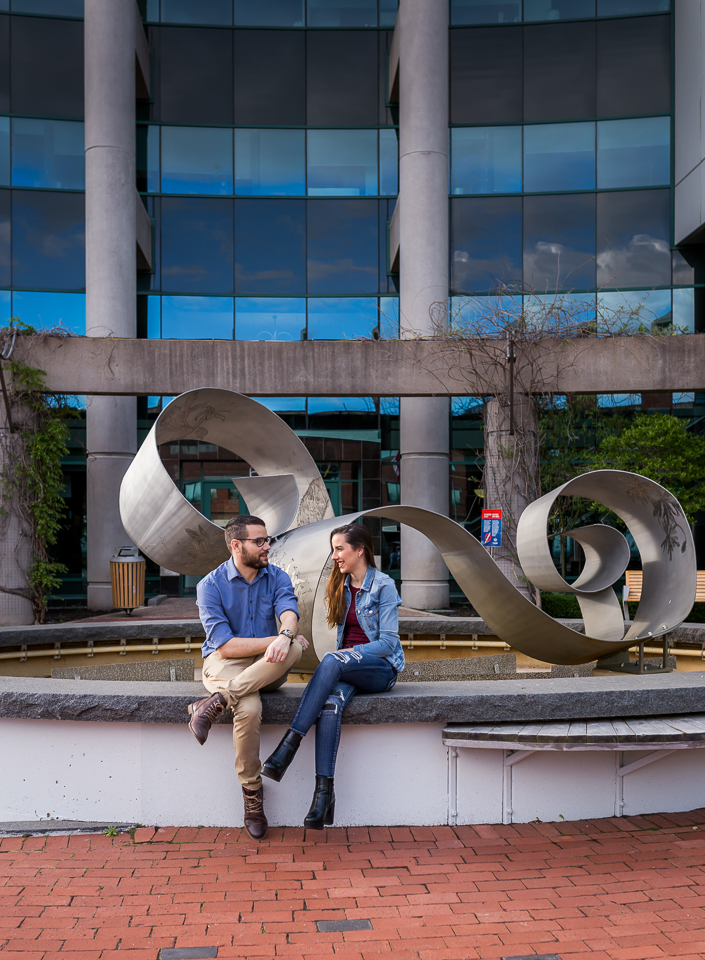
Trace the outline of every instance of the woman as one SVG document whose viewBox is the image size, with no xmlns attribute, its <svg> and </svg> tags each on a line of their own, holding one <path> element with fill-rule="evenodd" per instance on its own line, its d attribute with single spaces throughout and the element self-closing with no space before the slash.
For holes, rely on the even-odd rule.
<svg viewBox="0 0 705 960">
<path fill-rule="evenodd" d="M 291 726 L 274 752 L 265 762 L 261 774 L 279 782 L 295 755 L 303 736 L 316 724 L 316 783 L 312 804 L 303 824 L 308 828 L 320 829 L 333 823 L 335 803 L 333 779 L 344 708 L 357 692 L 376 693 L 391 689 L 405 663 L 398 633 L 398 607 L 401 603 L 393 579 L 376 569 L 372 537 L 362 524 L 349 524 L 332 530 L 331 546 L 334 565 L 327 584 L 325 600 L 328 624 L 337 628 L 336 651 L 327 653 L 316 670 L 304 693 Z"/>
</svg>

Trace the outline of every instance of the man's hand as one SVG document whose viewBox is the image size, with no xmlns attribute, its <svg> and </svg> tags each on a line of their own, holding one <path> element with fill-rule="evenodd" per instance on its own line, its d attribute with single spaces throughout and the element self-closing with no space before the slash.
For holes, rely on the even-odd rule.
<svg viewBox="0 0 705 960">
<path fill-rule="evenodd" d="M 295 639 L 301 646 L 304 653 L 308 649 L 309 643 L 307 639 L 302 635 L 297 635 Z"/>
<path fill-rule="evenodd" d="M 286 636 L 280 635 L 275 637 L 266 649 L 264 655 L 264 661 L 272 663 L 284 662 L 291 646 L 291 640 Z"/>
</svg>

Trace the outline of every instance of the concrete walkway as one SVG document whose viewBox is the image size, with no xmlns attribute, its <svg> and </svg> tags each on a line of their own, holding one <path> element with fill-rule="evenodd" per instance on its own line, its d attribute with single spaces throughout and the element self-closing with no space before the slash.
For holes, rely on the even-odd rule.
<svg viewBox="0 0 705 960">
<path fill-rule="evenodd" d="M 217 958 L 247 957 L 364 960 L 388 955 L 391 960 L 466 960 L 549 955 L 566 960 L 642 960 L 659 957 L 701 960 L 705 952 L 705 808 L 689 814 L 668 814 L 573 823 L 433 828 L 333 828 L 321 834 L 296 828 L 274 828 L 266 842 L 256 845 L 240 829 L 144 828 L 115 837 L 89 836 L 9 837 L 0 841 L 0 949 L 4 960 L 158 960 L 159 949 L 217 947 Z M 204 804 L 218 803 L 205 789 Z"/>
</svg>

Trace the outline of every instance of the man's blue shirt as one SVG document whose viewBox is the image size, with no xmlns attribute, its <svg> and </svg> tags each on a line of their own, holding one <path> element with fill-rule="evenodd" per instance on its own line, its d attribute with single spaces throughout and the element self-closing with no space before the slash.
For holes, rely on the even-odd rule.
<svg viewBox="0 0 705 960">
<path fill-rule="evenodd" d="M 200 618 L 206 632 L 206 639 L 202 647 L 202 654 L 204 659 L 233 637 L 254 638 L 276 635 L 276 619 L 289 609 L 298 615 L 297 601 L 290 577 L 278 566 L 268 566 L 260 569 L 252 582 L 248 583 L 239 573 L 231 557 L 201 580 L 197 587 L 197 601 Z"/>
</svg>

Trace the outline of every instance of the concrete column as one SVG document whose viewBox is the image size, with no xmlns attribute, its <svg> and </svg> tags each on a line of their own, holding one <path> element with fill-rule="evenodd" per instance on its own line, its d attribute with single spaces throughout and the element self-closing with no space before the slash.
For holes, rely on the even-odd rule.
<svg viewBox="0 0 705 960">
<path fill-rule="evenodd" d="M 516 556 L 516 533 L 518 521 L 525 508 L 539 496 L 538 481 L 538 414 L 535 401 L 525 395 L 517 395 L 514 399 L 514 433 L 510 434 L 510 411 L 507 396 L 488 400 L 485 407 L 485 435 L 484 506 L 489 509 L 503 509 L 502 547 L 492 548 L 492 555 L 503 573 L 518 590 L 529 599 L 533 599 L 533 590 L 524 577 Z"/>
<path fill-rule="evenodd" d="M 132 338 L 136 336 L 136 230 L 135 169 L 135 0 L 85 0 L 85 148 L 86 170 L 86 319 L 88 336 Z M 109 609 L 113 606 L 108 562 L 116 546 L 131 543 L 121 524 L 118 505 L 120 482 L 136 450 L 136 399 L 127 397 L 91 397 L 87 409 L 87 515 L 88 609 Z"/>
<path fill-rule="evenodd" d="M 400 197 L 399 206 L 400 324 L 403 338 L 430 335 L 446 322 L 449 285 L 448 202 L 448 6 L 439 0 L 401 0 L 398 24 L 399 80 Z M 401 503 L 423 507 L 447 515 L 449 482 L 449 399 L 402 398 L 400 407 Z M 402 597 L 406 605 L 420 609 L 446 608 L 449 602 L 448 571 L 440 555 L 424 536 L 402 527 L 401 546 Z"/>
</svg>

